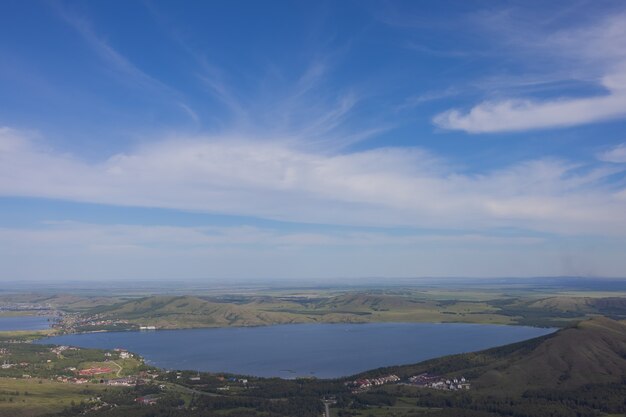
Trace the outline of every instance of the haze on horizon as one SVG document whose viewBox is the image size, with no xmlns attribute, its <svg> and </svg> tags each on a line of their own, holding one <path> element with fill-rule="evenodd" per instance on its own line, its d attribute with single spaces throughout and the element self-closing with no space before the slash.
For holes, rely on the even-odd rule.
<svg viewBox="0 0 626 417">
<path fill-rule="evenodd" d="M 537 1 L 475 2 L 348 1 L 344 2 L 166 2 L 3 1 L 0 10 L 0 281 L 33 280 L 180 279 L 294 279 L 360 277 L 626 276 L 626 5 L 619 1 L 541 2 Z"/>
</svg>

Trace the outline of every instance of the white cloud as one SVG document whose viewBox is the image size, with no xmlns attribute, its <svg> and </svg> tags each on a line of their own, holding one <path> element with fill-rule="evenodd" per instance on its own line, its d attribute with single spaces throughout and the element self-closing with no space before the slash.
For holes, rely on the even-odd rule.
<svg viewBox="0 0 626 417">
<path fill-rule="evenodd" d="M 591 26 L 550 32 L 536 26 L 517 27 L 513 20 L 507 25 L 517 28 L 512 30 L 501 23 L 496 25 L 508 43 L 508 48 L 523 54 L 516 59 L 534 60 L 544 62 L 556 58 L 559 65 L 569 65 L 568 78 L 577 76 L 603 89 L 604 93 L 581 97 L 563 97 L 548 99 L 529 99 L 509 98 L 485 101 L 476 105 L 468 111 L 452 109 L 436 115 L 433 120 L 436 125 L 444 129 L 461 130 L 471 133 L 484 133 L 565 127 L 581 125 L 626 117 L 626 44 L 626 12 L 599 19 Z M 549 63 L 545 71 L 555 70 Z M 506 20 L 512 18 L 508 15 L 504 15 Z M 557 68 L 558 72 L 564 73 L 562 69 Z"/>
<path fill-rule="evenodd" d="M 502 227 L 510 227 L 566 234 L 597 234 L 626 235 L 626 206 L 618 191 L 602 184 L 604 179 L 620 170 L 620 166 L 585 167 L 556 160 L 527 161 L 500 170 L 468 175 L 443 160 L 417 148 L 382 148 L 352 153 L 332 154 L 301 148 L 292 141 L 254 141 L 232 138 L 173 139 L 157 142 L 94 163 L 37 146 L 18 132 L 5 128 L 0 130 L 0 195 L 43 197 L 115 205 L 155 207 L 250 216 L 296 222 L 368 226 L 401 226 L 471 230 Z"/>
<path fill-rule="evenodd" d="M 574 99 L 564 99 L 542 102 L 526 100 L 512 100 L 482 103 L 474 107 L 468 112 L 462 112 L 458 110 L 450 110 L 438 115 L 433 119 L 435 124 L 442 128 L 454 130 L 461 130 L 471 133 L 488 133 L 574 126 L 620 118 L 626 117 L 626 93 L 620 92 L 601 97 Z"/>
<path fill-rule="evenodd" d="M 623 143 L 617 146 L 598 155 L 598 159 L 602 161 L 614 163 L 626 163 L 626 144 Z"/>
</svg>

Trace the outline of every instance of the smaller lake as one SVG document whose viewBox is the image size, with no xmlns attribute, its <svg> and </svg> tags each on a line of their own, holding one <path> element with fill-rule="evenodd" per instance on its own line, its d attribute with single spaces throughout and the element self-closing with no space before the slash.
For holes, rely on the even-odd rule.
<svg viewBox="0 0 626 417">
<path fill-rule="evenodd" d="M 474 351 L 516 342 L 552 333 L 555 329 L 496 325 L 412 323 L 373 323 L 369 324 L 297 324 L 260 327 L 247 327 L 129 332 L 93 333 L 61 336 L 44 339 L 37 342 L 105 349 L 124 348 L 142 355 L 148 363 L 163 368 L 221 372 L 268 377 L 276 376 L 286 378 L 313 376 L 320 378 L 332 378 L 350 375 L 378 367 L 416 363 L 425 360 L 450 354 Z"/>
<path fill-rule="evenodd" d="M 41 330 L 46 329 L 50 327 L 50 322 L 48 321 L 48 317 L 42 316 L 16 316 L 14 317 L 0 317 L 0 331 L 32 330 Z"/>
</svg>

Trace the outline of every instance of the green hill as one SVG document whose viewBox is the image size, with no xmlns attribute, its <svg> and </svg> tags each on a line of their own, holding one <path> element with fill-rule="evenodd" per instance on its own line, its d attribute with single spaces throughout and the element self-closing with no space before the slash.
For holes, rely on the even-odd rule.
<svg viewBox="0 0 626 417">
<path fill-rule="evenodd" d="M 277 313 L 258 310 L 235 304 L 214 302 L 191 296 L 154 296 L 120 303 L 92 310 L 89 314 L 97 314 L 108 319 L 123 319 L 141 325 L 152 325 L 162 328 L 204 327 L 249 326 L 300 322 L 304 321 L 303 317 L 284 313 Z"/>
<path fill-rule="evenodd" d="M 315 307 L 319 309 L 346 311 L 377 311 L 400 310 L 409 310 L 419 308 L 425 305 L 434 305 L 434 302 L 428 302 L 414 299 L 410 297 L 382 294 L 374 294 L 357 292 L 345 294 L 329 298 L 317 303 Z"/>
<path fill-rule="evenodd" d="M 440 358 L 414 365 L 377 370 L 373 373 L 380 374 L 392 372 L 404 377 L 425 372 L 443 375 L 463 375 L 471 379 L 473 389 L 497 393 L 519 393 L 534 389 L 572 389 L 588 384 L 621 383 L 626 377 L 626 322 L 618 321 L 603 317 L 596 317 L 558 331 L 554 334 L 518 343 L 474 353 L 456 355 Z"/>
<path fill-rule="evenodd" d="M 616 316 L 614 317 L 626 316 L 626 298 L 620 297 L 604 297 L 600 298 L 561 296 L 559 297 L 550 297 L 527 303 L 527 307 L 560 313 L 568 313 L 575 312 L 581 314 L 585 313 L 592 314 L 599 314 L 607 316 Z"/>
<path fill-rule="evenodd" d="M 620 382 L 626 375 L 626 324 L 611 319 L 598 317 L 580 323 L 574 327 L 563 329 L 553 336 L 546 339 L 529 352 L 521 355 L 517 358 L 505 358 L 496 362 L 476 383 L 481 387 L 502 387 L 508 390 L 527 387 L 557 387 L 572 388 L 591 383 Z"/>
<path fill-rule="evenodd" d="M 27 304 L 33 304 L 72 312 L 77 311 L 83 311 L 105 305 L 111 305 L 119 300 L 115 297 L 80 296 L 71 294 L 56 294 L 52 295 L 48 294 L 28 293 L 24 294 L 12 294 L 0 296 L 0 305 Z"/>
<path fill-rule="evenodd" d="M 296 297 L 243 297 L 152 296 L 123 301 L 111 300 L 107 303 L 97 299 L 87 300 L 64 298 L 73 312 L 90 304 L 94 307 L 81 310 L 85 316 L 108 320 L 127 321 L 133 325 L 156 326 L 160 328 L 247 326 L 294 323 L 435 322 L 454 322 L 531 325 L 561 327 L 594 315 L 602 315 L 614 318 L 626 318 L 626 298 L 555 297 L 526 299 L 513 298 L 484 301 L 442 300 L 423 299 L 413 295 L 402 295 L 377 292 L 351 292 L 314 298 Z"/>
</svg>

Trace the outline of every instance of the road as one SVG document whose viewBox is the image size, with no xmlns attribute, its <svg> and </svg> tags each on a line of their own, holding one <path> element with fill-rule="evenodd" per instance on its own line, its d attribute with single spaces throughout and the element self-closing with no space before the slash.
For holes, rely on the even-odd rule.
<svg viewBox="0 0 626 417">
<path fill-rule="evenodd" d="M 335 404 L 337 402 L 334 400 L 327 400 L 325 399 L 321 401 L 324 403 L 325 409 L 324 417 L 331 417 L 330 410 L 330 406 L 331 404 Z"/>
<path fill-rule="evenodd" d="M 116 375 L 118 378 L 122 375 L 120 375 L 122 370 L 123 370 L 122 366 L 115 362 L 113 361 L 111 361 L 109 362 L 117 366 L 118 367 L 118 371 L 117 371 Z"/>
</svg>

